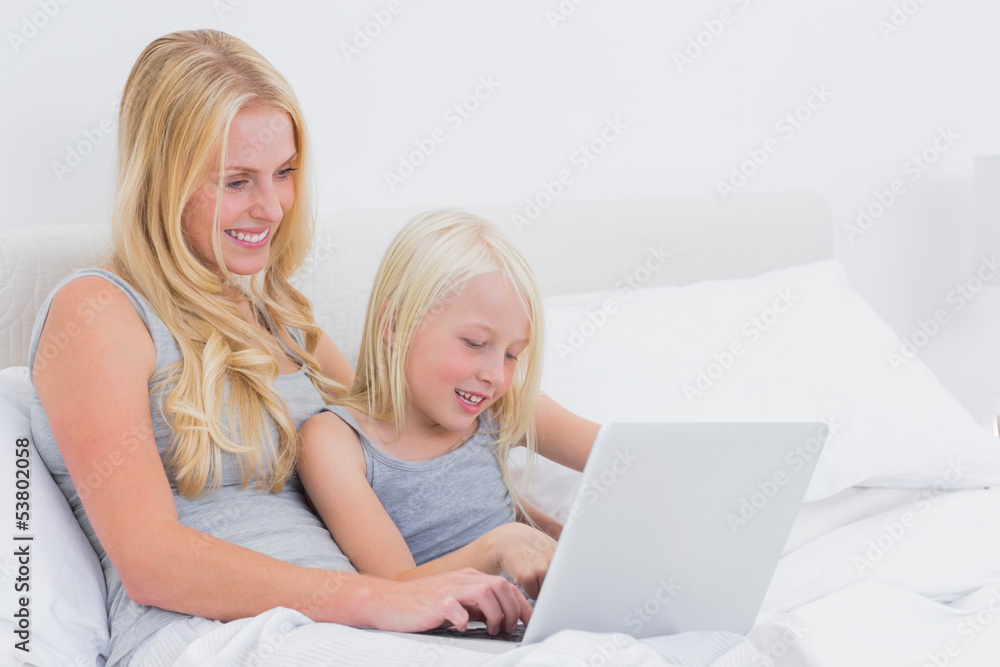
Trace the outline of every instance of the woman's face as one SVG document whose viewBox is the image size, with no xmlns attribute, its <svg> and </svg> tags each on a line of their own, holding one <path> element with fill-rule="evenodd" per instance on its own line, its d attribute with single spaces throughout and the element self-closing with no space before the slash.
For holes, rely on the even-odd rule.
<svg viewBox="0 0 1000 667">
<path fill-rule="evenodd" d="M 205 266 L 222 277 L 213 252 L 213 239 L 218 238 L 225 267 L 233 274 L 248 275 L 262 271 L 267 265 L 271 239 L 286 212 L 294 203 L 294 165 L 297 155 L 292 119 L 286 111 L 260 106 L 243 108 L 233 119 L 229 133 L 221 200 L 218 191 L 219 173 L 210 173 L 186 205 L 182 215 L 182 229 L 189 247 Z M 217 203 L 219 207 L 218 225 L 214 222 Z"/>
</svg>

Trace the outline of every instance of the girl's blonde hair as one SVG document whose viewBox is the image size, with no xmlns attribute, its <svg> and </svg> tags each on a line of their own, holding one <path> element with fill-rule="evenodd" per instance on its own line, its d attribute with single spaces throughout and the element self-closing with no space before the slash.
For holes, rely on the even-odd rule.
<svg viewBox="0 0 1000 667">
<path fill-rule="evenodd" d="M 459 295 L 465 282 L 477 276 L 495 272 L 516 291 L 530 322 L 529 346 L 519 354 L 509 390 L 488 409 L 496 425 L 497 456 L 503 477 L 512 498 L 520 505 L 520 494 L 512 481 L 507 462 L 510 448 L 524 440 L 528 450 L 524 479 L 528 479 L 535 448 L 534 415 L 539 393 L 544 341 L 544 327 L 541 297 L 534 273 L 520 252 L 487 220 L 459 210 L 434 210 L 415 217 L 397 235 L 382 258 L 368 304 L 354 385 L 349 396 L 340 401 L 381 421 L 393 420 L 397 437 L 404 431 L 404 410 L 410 396 L 406 378 L 406 360 L 414 334 L 424 318 Z"/>
<path fill-rule="evenodd" d="M 118 171 L 111 268 L 142 294 L 175 337 L 183 360 L 162 370 L 152 390 L 169 391 L 163 408 L 174 429 L 167 464 L 179 492 L 190 499 L 199 496 L 207 486 L 219 486 L 223 451 L 238 456 L 245 486 L 252 478 L 259 488 L 278 491 L 294 467 L 298 435 L 285 404 L 271 387 L 280 370 L 276 360 L 286 354 L 274 337 L 246 321 L 230 294 L 234 288 L 247 296 L 254 312 L 264 311 L 274 323 L 274 332 L 304 363 L 314 385 L 327 402 L 343 394 L 342 387 L 321 375 L 314 354 L 321 335 L 308 300 L 290 284 L 289 277 L 303 261 L 312 241 L 314 220 L 310 182 L 309 155 L 304 118 L 290 85 L 262 56 L 239 39 L 213 29 L 171 33 L 151 43 L 137 59 L 123 91 L 118 130 Z M 250 106 L 278 109 L 291 116 L 297 150 L 294 201 L 271 237 L 267 268 L 250 277 L 232 275 L 224 266 L 218 235 L 213 234 L 213 249 L 223 280 L 202 264 L 185 241 L 180 222 L 185 205 L 212 174 L 218 173 L 215 224 L 219 220 L 230 125 L 239 111 Z M 303 331 L 303 346 L 287 333 L 286 326 Z M 257 140 L 270 141 L 267 128 Z M 277 429 L 276 443 L 269 428 L 271 422 Z"/>
</svg>

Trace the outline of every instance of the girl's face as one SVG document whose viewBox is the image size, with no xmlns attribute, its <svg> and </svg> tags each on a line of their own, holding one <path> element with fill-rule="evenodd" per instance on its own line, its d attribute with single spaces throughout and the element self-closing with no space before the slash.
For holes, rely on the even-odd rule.
<svg viewBox="0 0 1000 667">
<path fill-rule="evenodd" d="M 182 229 L 189 247 L 204 265 L 221 277 L 213 249 L 213 239 L 218 237 L 225 266 L 233 274 L 248 275 L 264 270 L 268 261 L 270 241 L 285 213 L 294 203 L 293 163 L 297 156 L 292 120 L 287 112 L 269 107 L 246 107 L 234 117 L 229 134 L 222 193 L 218 198 L 218 173 L 210 173 L 204 183 L 186 205 L 182 215 Z M 219 203 L 219 222 L 215 225 L 215 211 Z"/>
<path fill-rule="evenodd" d="M 405 419 L 407 428 L 418 427 L 467 433 L 474 430 L 478 415 L 499 399 L 510 388 L 518 357 L 528 345 L 531 331 L 529 319 L 513 287 L 505 283 L 496 271 L 468 279 L 457 297 L 431 309 L 418 326 L 411 341 L 406 364 L 406 378 L 410 393 Z"/>
</svg>

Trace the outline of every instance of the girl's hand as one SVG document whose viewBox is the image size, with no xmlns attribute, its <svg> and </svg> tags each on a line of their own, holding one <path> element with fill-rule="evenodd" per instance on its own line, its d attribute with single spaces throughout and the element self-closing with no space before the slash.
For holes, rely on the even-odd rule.
<svg viewBox="0 0 1000 667">
<path fill-rule="evenodd" d="M 488 547 L 496 560 L 497 566 L 525 591 L 529 598 L 536 599 L 555 550 L 556 541 L 542 532 L 528 525 L 514 522 L 500 526 L 487 533 Z"/>
</svg>

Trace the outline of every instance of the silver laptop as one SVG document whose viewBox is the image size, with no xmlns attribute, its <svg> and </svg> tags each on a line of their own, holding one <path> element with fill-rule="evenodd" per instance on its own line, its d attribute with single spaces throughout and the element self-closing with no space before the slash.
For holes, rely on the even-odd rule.
<svg viewBox="0 0 1000 667">
<path fill-rule="evenodd" d="M 829 430 L 825 423 L 614 423 L 604 426 L 597 436 L 532 615 L 520 641 L 534 644 L 563 629 L 624 633 L 639 638 L 702 630 L 722 630 L 746 634 L 754 623 Z M 462 647 L 501 652 L 513 644 L 492 639 L 459 637 L 457 631 L 450 631 Z"/>
</svg>

